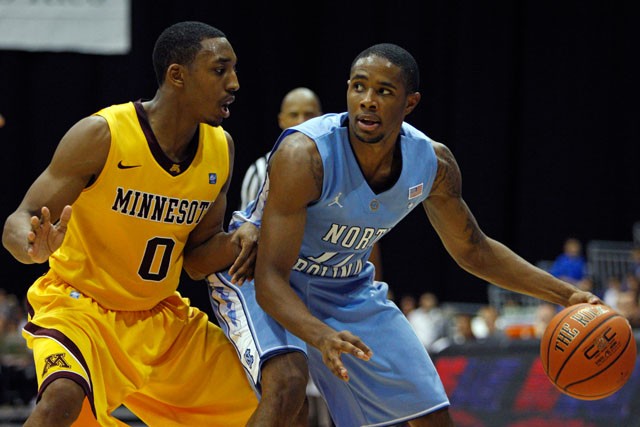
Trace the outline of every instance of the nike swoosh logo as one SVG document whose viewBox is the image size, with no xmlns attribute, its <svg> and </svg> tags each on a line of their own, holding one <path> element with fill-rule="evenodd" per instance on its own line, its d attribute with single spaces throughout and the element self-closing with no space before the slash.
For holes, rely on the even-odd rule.
<svg viewBox="0 0 640 427">
<path fill-rule="evenodd" d="M 140 167 L 143 165 L 125 165 L 120 161 L 117 166 L 120 169 L 127 169 Z"/>
</svg>

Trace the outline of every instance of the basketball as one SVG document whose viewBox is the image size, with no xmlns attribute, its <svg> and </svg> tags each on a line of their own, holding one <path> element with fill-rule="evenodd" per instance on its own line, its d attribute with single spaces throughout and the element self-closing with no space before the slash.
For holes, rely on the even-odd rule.
<svg viewBox="0 0 640 427">
<path fill-rule="evenodd" d="M 553 384 L 564 394 L 583 400 L 597 400 L 612 395 L 621 388 L 630 378 L 636 362 L 637 349 L 632 329 L 627 319 L 608 306 L 583 303 L 565 308 L 554 316 L 549 323 L 543 335 L 540 345 L 540 357 L 545 372 Z"/>
</svg>

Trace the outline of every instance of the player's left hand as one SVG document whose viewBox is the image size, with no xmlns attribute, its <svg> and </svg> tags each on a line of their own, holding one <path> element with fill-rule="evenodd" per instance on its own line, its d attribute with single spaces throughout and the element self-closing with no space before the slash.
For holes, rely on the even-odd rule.
<svg viewBox="0 0 640 427">
<path fill-rule="evenodd" d="M 590 292 L 577 290 L 579 291 L 574 292 L 569 299 L 569 306 L 578 304 L 582 303 L 599 304 L 604 304 L 604 302 L 598 297 Z"/>
<path fill-rule="evenodd" d="M 254 271 L 257 254 L 258 238 L 260 233 L 258 227 L 251 223 L 247 222 L 239 227 L 234 233 L 231 238 L 232 242 L 240 247 L 240 252 L 229 271 L 232 283 L 241 286 L 245 280 L 252 280 L 254 275 Z"/>
</svg>

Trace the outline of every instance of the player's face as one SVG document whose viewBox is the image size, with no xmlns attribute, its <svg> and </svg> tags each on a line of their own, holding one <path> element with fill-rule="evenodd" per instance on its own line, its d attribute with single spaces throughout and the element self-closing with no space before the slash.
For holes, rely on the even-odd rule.
<svg viewBox="0 0 640 427">
<path fill-rule="evenodd" d="M 413 102 L 412 96 L 419 96 L 419 94 L 407 94 L 403 77 L 400 68 L 386 59 L 376 56 L 369 56 L 358 60 L 352 68 L 347 93 L 350 137 L 365 143 L 376 143 L 391 138 L 395 141 L 405 116 L 414 108 L 417 101 Z"/>
<path fill-rule="evenodd" d="M 187 72 L 185 76 L 185 91 L 189 108 L 194 108 L 194 114 L 199 117 L 199 121 L 214 126 L 220 125 L 224 119 L 230 116 L 229 106 L 235 99 L 234 93 L 240 88 L 235 68 L 237 59 L 232 46 L 226 38 L 210 38 L 202 41 L 202 49 L 196 56 L 195 60 L 187 68 Z"/>
</svg>

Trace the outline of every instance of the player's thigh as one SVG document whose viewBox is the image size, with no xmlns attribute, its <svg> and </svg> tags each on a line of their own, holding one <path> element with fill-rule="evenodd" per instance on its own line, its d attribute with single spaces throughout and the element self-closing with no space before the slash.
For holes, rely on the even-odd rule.
<svg viewBox="0 0 640 427">
<path fill-rule="evenodd" d="M 212 308 L 224 332 L 235 348 L 239 359 L 250 376 L 254 388 L 259 392 L 263 388 L 261 383 L 265 365 L 273 356 L 290 352 L 306 354 L 306 344 L 300 339 L 285 329 L 262 309 L 257 302 L 255 296 L 255 286 L 253 281 L 245 282 L 241 287 L 232 283 L 228 272 L 218 272 L 207 277 L 207 281 L 210 287 Z"/>
<path fill-rule="evenodd" d="M 219 328 L 208 320 L 207 315 L 192 307 L 187 321 L 177 335 L 173 344 L 154 364 L 147 384 L 125 400 L 125 405 L 150 425 L 171 425 L 170 419 L 174 419 L 176 423 L 184 425 L 217 425 L 212 420 L 217 420 L 223 413 L 230 420 L 237 420 L 240 425 L 248 419 L 257 405 L 257 397 L 251 386 L 244 369 L 233 346 Z M 172 330 L 176 325 L 169 325 Z"/>
</svg>

